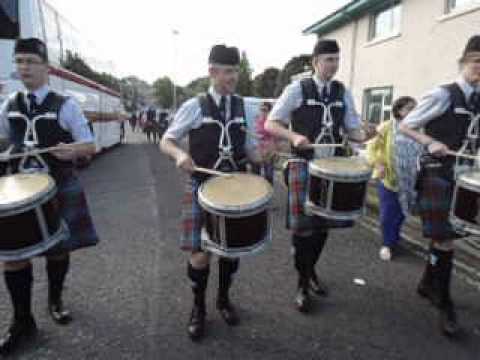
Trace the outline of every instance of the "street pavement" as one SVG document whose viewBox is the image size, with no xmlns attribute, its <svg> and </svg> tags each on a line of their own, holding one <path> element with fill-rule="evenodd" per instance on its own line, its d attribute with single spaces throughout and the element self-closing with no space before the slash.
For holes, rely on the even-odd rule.
<svg viewBox="0 0 480 360">
<path fill-rule="evenodd" d="M 241 325 L 230 329 L 215 310 L 217 279 L 216 261 L 212 263 L 208 300 L 208 336 L 201 344 L 191 343 L 186 334 L 186 324 L 190 312 L 192 299 L 186 273 L 187 255 L 178 249 L 180 203 L 185 179 L 159 151 L 157 146 L 145 143 L 142 135 L 129 133 L 125 144 L 100 155 L 81 175 L 101 240 L 98 247 L 74 253 L 64 299 L 75 315 L 75 321 L 68 327 L 55 326 L 46 314 L 47 286 L 43 258 L 35 259 L 34 312 L 41 332 L 36 340 L 12 359 L 50 360 L 119 359 L 243 359 L 305 359 L 360 360 L 391 359 L 480 360 L 480 307 L 478 290 L 455 277 L 453 285 L 453 293 L 465 333 L 459 340 L 450 340 L 440 335 L 437 329 L 436 313 L 428 303 L 416 295 L 415 289 L 424 267 L 424 261 L 404 250 L 391 264 L 378 260 L 379 235 L 359 225 L 353 229 L 332 231 L 322 258 L 317 267 L 319 274 L 330 287 L 331 293 L 327 299 L 315 298 L 315 310 L 310 316 L 299 314 L 292 305 L 296 282 L 290 251 L 289 233 L 284 229 L 285 189 L 278 182 L 275 189 L 273 242 L 262 254 L 243 259 L 231 294 L 241 317 Z M 10 302 L 2 281 L 0 287 L 0 328 L 6 328 L 10 320 Z M 364 285 L 355 284 L 354 279 L 364 280 Z"/>
</svg>

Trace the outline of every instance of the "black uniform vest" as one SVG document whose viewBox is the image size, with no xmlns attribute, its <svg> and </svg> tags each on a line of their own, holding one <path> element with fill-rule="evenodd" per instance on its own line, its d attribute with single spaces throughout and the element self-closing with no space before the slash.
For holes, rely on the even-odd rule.
<svg viewBox="0 0 480 360">
<path fill-rule="evenodd" d="M 479 111 L 469 107 L 465 94 L 457 83 L 451 84 L 443 86 L 449 92 L 450 96 L 451 104 L 447 111 L 437 118 L 430 121 L 425 127 L 425 133 L 435 139 L 447 145 L 452 151 L 459 151 L 467 137 L 469 127 L 471 123 L 471 116 L 469 112 L 475 115 Z M 455 158 L 449 156 L 441 159 L 442 163 L 448 167 L 452 167 L 455 163 Z M 475 149 L 479 147 L 478 139 L 472 139 Z"/>
<path fill-rule="evenodd" d="M 241 129 L 246 127 L 244 104 L 242 98 L 234 95 L 231 96 L 231 103 L 230 119 L 223 120 L 217 105 L 211 95 L 207 94 L 198 95 L 198 100 L 201 106 L 202 120 L 202 124 L 198 129 L 194 129 L 189 132 L 189 147 L 190 153 L 196 165 L 207 168 L 215 168 L 221 171 L 229 172 L 236 171 L 244 171 L 247 159 L 245 151 L 246 133 Z M 222 154 L 226 155 L 230 154 L 233 164 L 226 159 L 222 161 Z M 203 180 L 208 177 L 197 173 L 193 175 L 198 179 Z"/>
<path fill-rule="evenodd" d="M 345 89 L 342 83 L 335 81 L 331 82 L 329 96 L 322 98 L 318 92 L 317 86 L 315 82 L 312 78 L 307 78 L 300 81 L 303 96 L 302 105 L 292 113 L 291 126 L 293 131 L 305 136 L 313 143 L 317 142 L 317 139 L 326 125 L 323 120 L 324 118 L 325 107 L 330 107 L 331 116 L 333 124 L 332 129 L 334 140 L 337 144 L 342 141 L 341 130 L 344 129 L 345 103 L 344 99 Z M 314 150 L 302 150 L 292 147 L 292 151 L 297 155 L 308 160 L 312 159 L 314 155 Z"/>
<path fill-rule="evenodd" d="M 14 152 L 23 151 L 26 141 L 32 142 L 36 148 L 45 148 L 55 146 L 61 143 L 72 143 L 73 139 L 70 133 L 62 128 L 59 123 L 59 113 L 62 106 L 68 98 L 60 95 L 54 92 L 49 92 L 42 104 L 37 106 L 33 114 L 29 113 L 25 102 L 23 93 L 19 92 L 9 103 L 7 109 L 8 118 L 10 130 L 10 141 L 15 147 Z M 49 154 L 42 154 L 43 158 L 52 171 L 58 168 L 72 167 L 74 165 L 69 161 L 62 161 Z"/>
</svg>

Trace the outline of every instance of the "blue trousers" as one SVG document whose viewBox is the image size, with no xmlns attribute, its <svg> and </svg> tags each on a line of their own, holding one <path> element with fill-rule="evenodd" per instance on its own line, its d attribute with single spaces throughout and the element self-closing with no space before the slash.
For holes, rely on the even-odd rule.
<svg viewBox="0 0 480 360">
<path fill-rule="evenodd" d="M 384 245 L 391 247 L 399 243 L 400 237 L 400 233 L 401 227 L 405 219 L 405 217 L 402 211 L 398 198 L 398 193 L 392 191 L 386 188 L 380 180 L 378 183 L 378 194 L 380 202 L 380 218 Z"/>
</svg>

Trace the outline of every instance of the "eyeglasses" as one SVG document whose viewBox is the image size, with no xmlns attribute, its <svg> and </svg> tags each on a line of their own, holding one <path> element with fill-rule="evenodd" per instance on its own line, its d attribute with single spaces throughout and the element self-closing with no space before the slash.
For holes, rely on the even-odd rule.
<svg viewBox="0 0 480 360">
<path fill-rule="evenodd" d="M 43 62 L 33 59 L 13 59 L 13 63 L 17 66 L 24 65 L 31 66 L 35 65 L 39 65 L 43 64 Z"/>
</svg>

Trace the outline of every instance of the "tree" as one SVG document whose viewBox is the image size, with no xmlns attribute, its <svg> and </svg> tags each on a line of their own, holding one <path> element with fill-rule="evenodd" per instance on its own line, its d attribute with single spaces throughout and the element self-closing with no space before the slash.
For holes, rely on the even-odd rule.
<svg viewBox="0 0 480 360">
<path fill-rule="evenodd" d="M 185 92 L 191 96 L 194 96 L 200 93 L 208 92 L 207 91 L 210 85 L 210 79 L 207 75 L 207 77 L 201 77 L 194 80 L 189 83 L 185 88 Z"/>
<path fill-rule="evenodd" d="M 264 72 L 256 76 L 253 81 L 253 92 L 255 96 L 263 98 L 273 98 L 275 95 L 275 90 L 277 82 L 278 77 L 280 73 L 279 69 L 272 67 L 270 67 L 266 69 L 265 68 Z"/>
<path fill-rule="evenodd" d="M 165 76 L 156 80 L 153 84 L 154 91 L 154 95 L 158 104 L 164 108 L 171 108 L 173 105 L 173 83 L 169 77 Z"/>
<path fill-rule="evenodd" d="M 294 57 L 290 60 L 289 60 L 280 73 L 277 82 L 275 90 L 275 97 L 277 97 L 281 94 L 283 90 L 291 81 L 292 76 L 305 72 L 307 70 L 311 69 L 311 56 L 305 54 Z"/>
<path fill-rule="evenodd" d="M 252 73 L 253 71 L 251 67 L 247 57 L 246 52 L 242 52 L 241 57 L 239 73 L 239 79 L 237 87 L 237 93 L 242 96 L 253 96 L 253 90 Z"/>
</svg>

